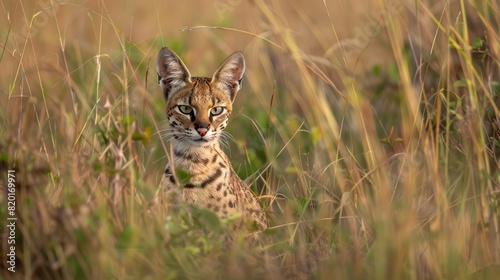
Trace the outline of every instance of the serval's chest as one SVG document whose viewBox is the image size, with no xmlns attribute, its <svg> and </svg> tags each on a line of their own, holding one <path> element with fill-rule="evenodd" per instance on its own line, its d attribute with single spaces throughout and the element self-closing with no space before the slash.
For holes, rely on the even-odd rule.
<svg viewBox="0 0 500 280">
<path fill-rule="evenodd" d="M 189 181 L 183 188 L 183 197 L 184 201 L 190 204 L 200 206 L 216 213 L 219 217 L 224 218 L 236 213 L 240 210 L 238 192 L 241 192 L 238 185 L 233 182 L 235 175 L 226 156 L 221 150 L 214 147 L 205 147 L 182 152 L 178 151 L 174 151 L 174 163 L 179 167 L 186 171 L 190 176 Z"/>
</svg>

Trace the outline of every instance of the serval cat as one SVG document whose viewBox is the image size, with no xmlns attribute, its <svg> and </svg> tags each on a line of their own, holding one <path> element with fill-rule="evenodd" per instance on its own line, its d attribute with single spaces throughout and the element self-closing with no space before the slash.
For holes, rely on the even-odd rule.
<svg viewBox="0 0 500 280">
<path fill-rule="evenodd" d="M 171 142 L 173 153 L 173 166 L 167 164 L 161 183 L 167 191 L 175 194 L 174 204 L 178 204 L 181 200 L 191 205 L 207 209 L 214 212 L 219 218 L 225 218 L 237 213 L 241 213 L 241 219 L 238 227 L 255 222 L 260 229 L 265 229 L 267 225 L 267 219 L 251 190 L 235 173 L 228 158 L 222 150 L 219 143 L 219 139 L 228 122 L 232 109 L 232 104 L 241 86 L 241 82 L 245 69 L 245 61 L 242 52 L 235 52 L 226 59 L 215 72 L 211 78 L 205 77 L 192 77 L 187 68 L 177 54 L 168 48 L 162 48 L 159 53 L 157 60 L 158 82 L 163 91 L 166 102 L 166 113 L 170 127 L 167 133 L 171 138 Z M 175 175 L 174 168 L 180 168 L 190 174 L 189 182 L 179 187 Z"/>
</svg>

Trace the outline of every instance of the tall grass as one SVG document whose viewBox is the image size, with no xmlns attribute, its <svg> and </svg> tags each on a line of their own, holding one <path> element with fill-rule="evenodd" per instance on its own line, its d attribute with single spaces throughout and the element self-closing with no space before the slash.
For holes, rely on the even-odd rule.
<svg viewBox="0 0 500 280">
<path fill-rule="evenodd" d="M 103 1 L 76 3 L 2 1 L 0 69 L 1 104 L 0 159 L 3 201 L 0 211 L 1 222 L 7 221 L 7 169 L 16 171 L 16 273 L 7 272 L 7 229 L 2 226 L 2 276 L 7 279 L 99 279 L 270 278 L 285 277 L 337 279 L 494 279 L 500 269 L 500 69 L 500 5 L 495 1 L 425 1 L 400 2 L 388 0 L 353 2 L 341 0 L 317 1 L 306 4 L 259 1 L 214 1 L 208 12 L 194 18 L 195 5 L 163 2 L 108 4 Z M 222 238 L 230 221 L 218 221 L 211 212 L 186 207 L 175 213 L 167 212 L 158 184 L 170 150 L 168 141 L 159 132 L 166 124 L 163 98 L 156 84 L 155 56 L 162 46 L 169 46 L 179 53 L 194 75 L 210 75 L 227 53 L 242 49 L 247 59 L 247 72 L 228 129 L 235 139 L 227 151 L 238 174 L 249 182 L 272 221 L 256 249 L 244 246 L 247 233 L 236 234 L 235 245 L 227 247 Z"/>
</svg>

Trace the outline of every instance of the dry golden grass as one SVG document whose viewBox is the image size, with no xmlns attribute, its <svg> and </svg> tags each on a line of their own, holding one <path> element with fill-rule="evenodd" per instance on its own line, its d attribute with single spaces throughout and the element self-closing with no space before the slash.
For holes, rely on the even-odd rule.
<svg viewBox="0 0 500 280">
<path fill-rule="evenodd" d="M 188 278 L 275 279 L 289 276 L 324 279 L 492 279 L 500 272 L 500 7 L 497 1 L 453 1 L 339 0 L 306 2 L 217 0 L 202 4 L 162 1 L 110 3 L 89 0 L 64 2 L 48 1 L 2 1 L 0 43 L 0 158 L 2 202 L 0 220 L 7 224 L 8 170 L 16 170 L 16 273 L 8 272 L 8 229 L 3 225 L 0 270 L 4 279 L 183 279 Z M 224 56 L 239 49 L 246 55 L 247 71 L 228 130 L 236 139 L 228 151 L 237 174 L 249 181 L 273 221 L 260 246 L 251 250 L 242 246 L 245 235 L 236 236 L 236 245 L 227 248 L 216 236 L 223 236 L 228 221 L 219 221 L 209 212 L 186 208 L 176 213 L 165 213 L 158 185 L 168 150 L 168 141 L 158 133 L 165 124 L 162 94 L 157 86 L 154 60 L 162 45 L 175 49 L 196 75 L 210 75 Z"/>
</svg>

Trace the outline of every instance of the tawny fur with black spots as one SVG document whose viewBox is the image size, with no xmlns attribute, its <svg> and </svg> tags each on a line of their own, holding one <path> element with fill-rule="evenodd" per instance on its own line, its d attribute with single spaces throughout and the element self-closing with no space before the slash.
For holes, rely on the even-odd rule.
<svg viewBox="0 0 500 280">
<path fill-rule="evenodd" d="M 178 198 L 192 205 L 204 208 L 214 212 L 219 218 L 225 218 L 237 213 L 241 214 L 241 224 L 248 224 L 255 222 L 261 230 L 267 227 L 267 220 L 256 198 L 249 188 L 235 173 L 228 158 L 220 147 L 219 141 L 232 110 L 232 104 L 241 85 L 241 80 L 245 70 L 245 62 L 242 52 L 235 52 L 227 58 L 215 72 L 212 77 L 191 77 L 189 71 L 177 54 L 168 48 L 164 48 L 159 52 L 157 62 L 158 80 L 166 101 L 166 113 L 169 125 L 166 135 L 170 137 L 173 150 L 173 166 L 167 164 L 162 180 L 162 184 L 167 192 L 178 192 Z M 180 168 L 190 174 L 189 182 L 178 187 L 174 174 L 173 168 Z"/>
</svg>

